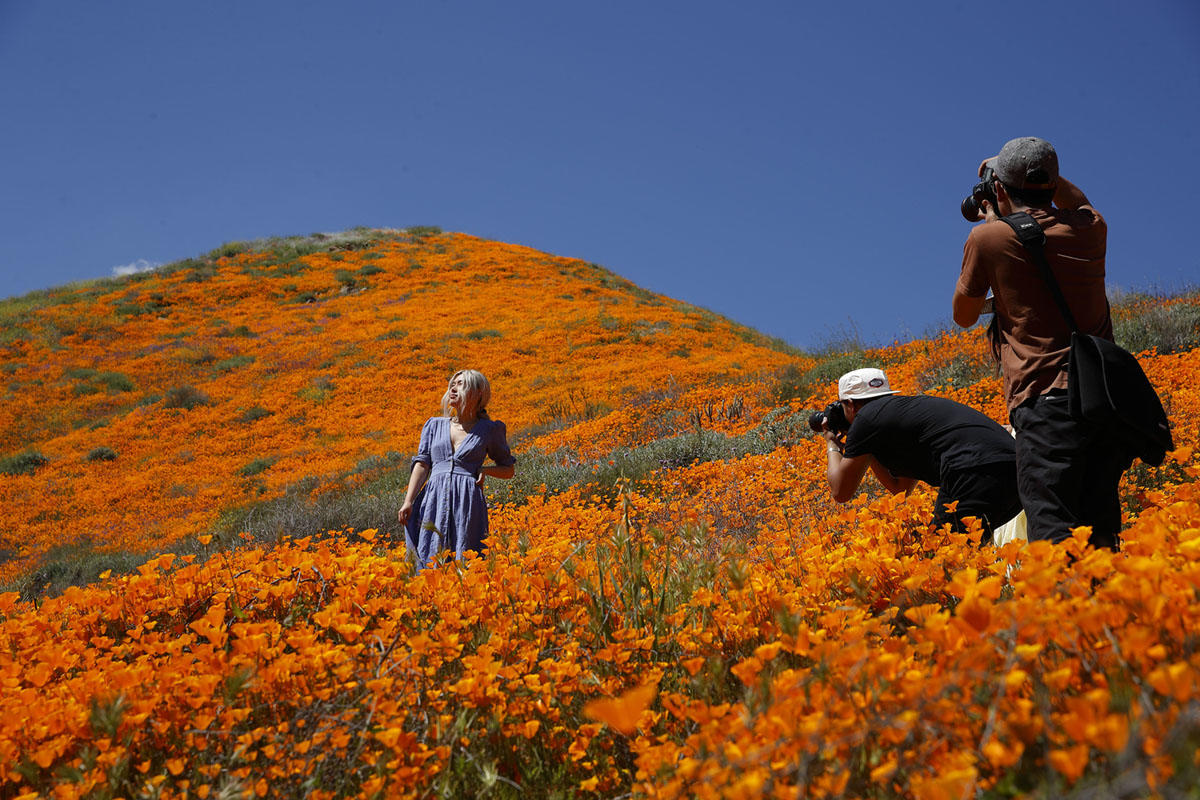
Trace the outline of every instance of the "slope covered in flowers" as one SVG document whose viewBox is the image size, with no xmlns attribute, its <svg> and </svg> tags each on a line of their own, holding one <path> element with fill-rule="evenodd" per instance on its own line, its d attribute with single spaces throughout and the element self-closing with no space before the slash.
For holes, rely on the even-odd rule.
<svg viewBox="0 0 1200 800">
<path fill-rule="evenodd" d="M 601 413 L 672 385 L 696 392 L 706 385 L 750 379 L 795 361 L 766 338 L 709 312 L 651 294 L 594 265 L 462 235 L 413 235 L 366 231 L 353 238 L 278 244 L 272 249 L 231 247 L 161 273 L 52 291 L 41 297 L 9 302 L 0 360 L 7 382 L 0 414 L 0 455 L 39 457 L 45 462 L 23 474 L 0 474 L 0 500 L 11 512 L 0 536 L 0 583 L 27 569 L 49 550 L 69 544 L 143 552 L 166 546 L 213 523 L 221 510 L 278 495 L 305 478 L 316 477 L 315 488 L 371 458 L 414 451 L 423 419 L 436 413 L 448 374 L 467 365 L 483 370 L 496 385 L 495 414 L 514 431 L 530 434 Z"/>
<path fill-rule="evenodd" d="M 1178 448 L 1161 468 L 1134 467 L 1126 477 L 1126 542 L 1121 554 L 1086 550 L 1084 535 L 1067 546 L 980 547 L 975 536 L 926 530 L 934 492 L 884 498 L 871 483 L 846 507 L 828 499 L 823 439 L 804 439 L 802 412 L 829 401 L 836 372 L 867 362 L 885 366 L 898 390 L 949 395 L 1004 420 L 978 329 L 819 361 L 787 355 L 701 311 L 685 358 L 674 343 L 627 342 L 643 325 L 620 327 L 620 298 L 573 329 L 606 357 L 529 364 L 503 377 L 504 360 L 529 344 L 503 335 L 450 338 L 424 392 L 436 395 L 447 370 L 482 353 L 514 352 L 482 366 L 495 377 L 495 410 L 519 439 L 518 468 L 593 466 L 595 476 L 494 504 L 487 554 L 413 575 L 402 550 L 383 531 L 298 531 L 274 544 L 230 548 L 192 532 L 196 553 L 152 558 L 135 571 L 31 603 L 0 593 L 0 796 L 315 797 L 844 797 L 1191 796 L 1200 780 L 1200 470 L 1193 455 L 1200 429 L 1200 350 L 1140 354 L 1171 415 Z M 605 477 L 604 467 L 672 443 L 706 444 L 716 438 L 741 443 L 737 456 L 663 463 L 637 479 Z M 309 438 L 310 473 L 336 474 L 348 461 Z M 395 247 L 499 247 L 460 236 L 411 243 L 398 236 Z M 429 317 L 422 342 L 462 330 Z M 651 319 L 637 291 L 622 287 L 638 319 Z M 301 377 L 330 374 L 316 361 L 296 368 Z M 196 385 L 217 398 L 224 383 Z M 64 415 L 85 413 L 66 398 Z"/>
</svg>

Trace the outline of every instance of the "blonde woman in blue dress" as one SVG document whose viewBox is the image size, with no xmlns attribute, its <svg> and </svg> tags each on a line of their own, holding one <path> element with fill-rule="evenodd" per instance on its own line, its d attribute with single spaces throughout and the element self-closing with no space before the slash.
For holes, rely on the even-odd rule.
<svg viewBox="0 0 1200 800">
<path fill-rule="evenodd" d="M 486 476 L 505 479 L 513 477 L 515 460 L 508 447 L 505 423 L 492 420 L 485 411 L 491 392 L 487 379 L 478 370 L 460 370 L 452 376 L 442 400 L 442 415 L 428 419 L 423 427 L 406 494 L 398 519 L 405 527 L 406 545 L 418 571 L 429 564 L 443 550 L 453 551 L 460 560 L 467 549 L 482 552 L 488 531 L 487 507 L 481 488 Z M 490 457 L 494 465 L 484 466 L 484 460 Z"/>
</svg>

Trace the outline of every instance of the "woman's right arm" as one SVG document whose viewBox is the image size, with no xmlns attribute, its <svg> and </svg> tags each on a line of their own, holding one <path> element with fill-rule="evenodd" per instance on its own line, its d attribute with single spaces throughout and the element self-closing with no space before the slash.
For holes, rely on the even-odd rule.
<svg viewBox="0 0 1200 800">
<path fill-rule="evenodd" d="M 398 520 L 403 525 L 407 524 L 408 520 L 411 515 L 414 502 L 417 495 L 427 479 L 430 469 L 425 463 L 419 462 L 414 462 L 404 502 L 398 514 Z"/>
</svg>

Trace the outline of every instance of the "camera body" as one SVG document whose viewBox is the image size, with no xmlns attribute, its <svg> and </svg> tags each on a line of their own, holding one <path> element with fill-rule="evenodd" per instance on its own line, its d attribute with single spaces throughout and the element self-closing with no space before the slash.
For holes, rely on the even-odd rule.
<svg viewBox="0 0 1200 800">
<path fill-rule="evenodd" d="M 827 430 L 842 434 L 846 433 L 849 429 L 850 423 L 846 417 L 844 407 L 841 401 L 835 401 L 827 406 L 824 410 L 812 414 L 809 419 L 810 428 L 816 432 L 823 432 Z"/>
<path fill-rule="evenodd" d="M 989 165 L 984 167 L 980 182 L 975 185 L 970 194 L 961 203 L 961 213 L 966 220 L 972 222 L 978 221 L 982 208 L 983 201 L 987 200 L 995 209 L 997 201 L 994 184 L 997 179 L 993 167 Z"/>
</svg>

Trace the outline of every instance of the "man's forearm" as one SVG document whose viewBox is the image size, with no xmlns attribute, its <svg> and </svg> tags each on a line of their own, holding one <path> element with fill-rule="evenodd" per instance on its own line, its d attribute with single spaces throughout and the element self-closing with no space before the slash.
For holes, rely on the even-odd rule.
<svg viewBox="0 0 1200 800">
<path fill-rule="evenodd" d="M 952 316 L 955 323 L 962 327 L 969 327 L 977 322 L 983 309 L 985 297 L 969 297 L 956 291 L 953 297 L 952 306 Z"/>
<path fill-rule="evenodd" d="M 1090 205 L 1088 198 L 1078 187 L 1060 175 L 1058 179 L 1053 200 L 1055 206 L 1064 209 L 1076 209 L 1085 205 Z"/>
</svg>

